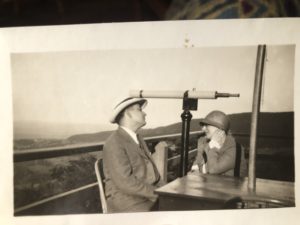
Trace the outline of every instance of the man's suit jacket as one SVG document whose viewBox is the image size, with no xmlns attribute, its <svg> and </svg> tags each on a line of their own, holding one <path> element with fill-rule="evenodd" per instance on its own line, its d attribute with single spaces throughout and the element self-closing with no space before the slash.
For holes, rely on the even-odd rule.
<svg viewBox="0 0 300 225">
<path fill-rule="evenodd" d="M 159 180 L 159 174 L 146 145 L 143 139 L 139 138 L 140 145 L 136 144 L 136 143 L 125 130 L 119 127 L 107 140 L 104 146 L 103 155 L 103 159 L 105 179 L 105 192 L 108 197 L 108 207 L 111 212 L 132 211 L 141 211 L 146 210 L 152 206 L 157 199 L 157 195 L 154 194 L 155 185 Z"/>
</svg>

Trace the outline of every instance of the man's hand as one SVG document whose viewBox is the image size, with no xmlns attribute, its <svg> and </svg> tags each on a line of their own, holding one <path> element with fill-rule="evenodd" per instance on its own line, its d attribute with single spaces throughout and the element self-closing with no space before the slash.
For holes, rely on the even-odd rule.
<svg viewBox="0 0 300 225">
<path fill-rule="evenodd" d="M 156 202 L 158 198 L 158 195 L 157 194 L 153 194 L 155 195 L 151 198 L 148 199 L 152 202 Z"/>
</svg>

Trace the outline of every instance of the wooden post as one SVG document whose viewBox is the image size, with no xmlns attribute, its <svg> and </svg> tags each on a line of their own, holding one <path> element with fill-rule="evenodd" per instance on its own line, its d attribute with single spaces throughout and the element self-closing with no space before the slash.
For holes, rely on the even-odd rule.
<svg viewBox="0 0 300 225">
<path fill-rule="evenodd" d="M 248 184 L 248 188 L 251 192 L 255 192 L 256 188 L 256 148 L 257 136 L 258 126 L 259 114 L 260 110 L 261 96 L 262 82 L 264 67 L 266 51 L 266 46 L 264 45 L 260 45 L 258 46 L 257 55 L 256 66 L 254 86 L 253 101 L 252 109 L 251 126 L 250 146 L 249 155 L 249 159 Z"/>
<path fill-rule="evenodd" d="M 157 167 L 159 173 L 161 177 L 161 181 L 167 183 L 167 172 L 168 154 L 168 147 L 164 147 L 166 148 L 161 148 L 157 149 L 155 153 L 152 156 L 155 163 Z"/>
</svg>

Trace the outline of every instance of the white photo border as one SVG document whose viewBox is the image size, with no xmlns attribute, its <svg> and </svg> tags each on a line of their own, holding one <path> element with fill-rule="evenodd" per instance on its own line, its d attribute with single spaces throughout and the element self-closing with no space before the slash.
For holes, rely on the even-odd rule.
<svg viewBox="0 0 300 225">
<path fill-rule="evenodd" d="M 0 157 L 1 168 L 0 173 L 1 180 L 0 191 L 1 206 L 0 211 L 0 224 L 28 224 L 32 225 L 39 224 L 86 224 L 90 225 L 97 224 L 120 224 L 124 225 L 145 224 L 173 225 L 182 224 L 251 224 L 255 223 L 272 224 L 296 224 L 300 217 L 299 202 L 299 189 L 298 185 L 299 177 L 298 169 L 299 157 L 297 150 L 300 145 L 297 135 L 299 134 L 299 104 L 300 88 L 299 84 L 300 72 L 300 52 L 299 48 L 300 42 L 300 18 L 274 18 L 272 19 L 241 19 L 177 21 L 97 24 L 57 26 L 25 27 L 0 29 L 0 118 L 1 122 L 0 137 L 1 152 Z M 99 215 L 78 215 L 13 217 L 13 147 L 12 141 L 13 133 L 11 75 L 10 54 L 17 53 L 50 52 L 92 50 L 133 49 L 156 49 L 202 47 L 247 46 L 260 44 L 273 45 L 296 45 L 295 58 L 294 102 L 295 116 L 295 187 L 296 207 L 277 209 L 209 211 L 160 212 Z M 186 47 L 186 40 L 190 43 Z"/>
</svg>

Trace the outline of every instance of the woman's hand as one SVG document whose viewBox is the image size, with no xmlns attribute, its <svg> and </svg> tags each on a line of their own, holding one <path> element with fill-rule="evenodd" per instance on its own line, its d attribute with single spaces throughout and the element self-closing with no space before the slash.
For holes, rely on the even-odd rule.
<svg viewBox="0 0 300 225">
<path fill-rule="evenodd" d="M 226 137 L 225 131 L 224 131 L 220 129 L 219 129 L 215 131 L 211 139 L 210 144 L 209 144 L 211 148 L 214 147 L 218 148 L 219 149 L 221 148 L 225 141 Z"/>
</svg>

